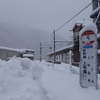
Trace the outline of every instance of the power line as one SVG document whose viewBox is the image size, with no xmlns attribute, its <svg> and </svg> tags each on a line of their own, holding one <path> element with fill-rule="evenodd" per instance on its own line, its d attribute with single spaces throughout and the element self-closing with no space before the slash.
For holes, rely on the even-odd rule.
<svg viewBox="0 0 100 100">
<path fill-rule="evenodd" d="M 83 11 L 87 8 L 92 4 L 92 2 L 89 4 L 79 12 L 70 19 L 57 29 L 56 28 L 55 32 L 62 28 L 64 26 L 73 19 Z"/>
</svg>

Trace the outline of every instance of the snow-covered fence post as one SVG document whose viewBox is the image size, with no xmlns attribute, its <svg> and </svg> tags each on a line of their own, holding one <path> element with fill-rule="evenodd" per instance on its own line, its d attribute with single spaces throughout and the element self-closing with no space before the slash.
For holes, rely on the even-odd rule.
<svg viewBox="0 0 100 100">
<path fill-rule="evenodd" d="M 69 54 L 69 59 L 70 69 L 71 71 L 72 65 L 72 51 L 70 49 Z"/>
</svg>

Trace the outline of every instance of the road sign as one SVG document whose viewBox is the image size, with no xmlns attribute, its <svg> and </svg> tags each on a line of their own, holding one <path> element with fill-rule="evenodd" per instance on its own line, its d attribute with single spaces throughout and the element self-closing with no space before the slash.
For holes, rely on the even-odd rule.
<svg viewBox="0 0 100 100">
<path fill-rule="evenodd" d="M 97 89 L 97 39 L 96 35 L 92 30 L 88 30 L 88 27 L 87 30 L 86 30 L 81 34 L 80 39 L 80 60 L 81 58 L 80 65 L 80 84 L 81 86 L 86 88 L 90 86 L 95 86 Z"/>
</svg>

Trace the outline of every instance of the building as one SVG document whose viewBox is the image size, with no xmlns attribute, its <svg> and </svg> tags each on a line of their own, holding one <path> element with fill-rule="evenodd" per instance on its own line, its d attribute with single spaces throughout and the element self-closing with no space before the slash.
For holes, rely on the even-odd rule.
<svg viewBox="0 0 100 100">
<path fill-rule="evenodd" d="M 59 63 L 64 62 L 65 63 L 69 63 L 69 52 L 71 49 L 72 53 L 72 64 L 78 66 L 79 66 L 80 57 L 79 46 L 79 33 L 81 30 L 82 29 L 87 25 L 88 25 L 93 22 L 85 21 L 81 21 L 76 23 L 75 24 L 71 31 L 73 31 L 73 44 L 71 44 L 62 48 L 55 51 L 55 55 L 56 57 L 55 63 Z M 48 61 L 51 62 L 53 61 L 54 57 L 54 52 L 50 52 L 52 53 L 47 54 Z"/>
<path fill-rule="evenodd" d="M 67 46 L 57 50 L 55 52 L 56 58 L 55 56 L 56 60 L 55 58 L 55 63 L 59 63 L 64 62 L 65 63 L 69 63 L 69 53 L 70 49 L 72 52 L 73 47 L 73 44 L 68 46 Z M 52 53 L 48 53 L 47 56 L 48 62 L 52 62 L 54 58 L 54 52 L 50 52 Z"/>
<path fill-rule="evenodd" d="M 8 60 L 14 56 L 24 58 L 25 56 L 23 55 L 27 54 L 31 54 L 31 58 L 33 54 L 33 58 L 30 59 L 34 60 L 34 52 L 35 54 L 34 50 L 30 49 L 17 49 L 11 48 L 0 46 L 0 59 L 8 61 L 6 60 Z M 30 58 L 28 55 L 27 58 Z"/>
</svg>

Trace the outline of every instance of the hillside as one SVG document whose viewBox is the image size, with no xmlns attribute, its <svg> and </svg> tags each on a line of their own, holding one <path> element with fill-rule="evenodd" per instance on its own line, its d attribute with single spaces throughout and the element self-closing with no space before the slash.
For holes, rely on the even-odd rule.
<svg viewBox="0 0 100 100">
<path fill-rule="evenodd" d="M 33 28 L 26 25 L 10 25 L 2 23 L 0 23 L 0 46 L 4 46 L 8 47 L 21 49 L 23 48 L 27 48 L 34 49 L 36 53 L 35 52 L 36 56 L 40 56 L 39 55 L 40 41 L 42 44 L 43 45 L 48 45 L 52 44 L 52 41 L 53 37 L 52 33 L 49 33 L 42 30 L 36 29 L 38 28 Z M 57 36 L 56 35 L 57 39 L 62 39 L 60 40 L 64 39 L 60 36 Z M 51 50 L 45 49 L 47 53 L 48 52 Z M 43 55 L 45 56 L 44 53 Z"/>
</svg>

